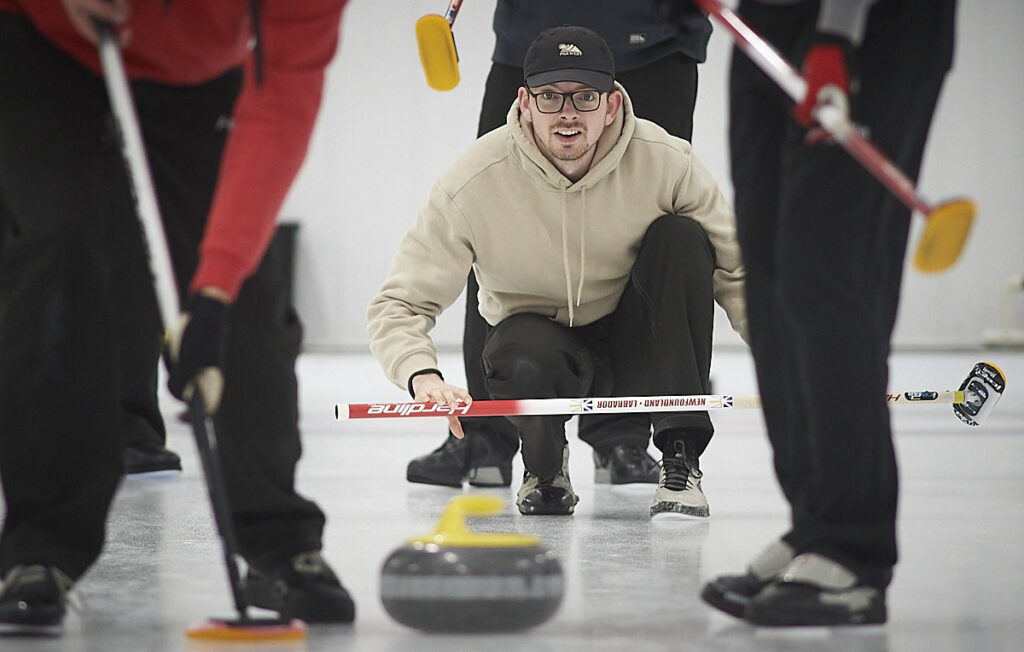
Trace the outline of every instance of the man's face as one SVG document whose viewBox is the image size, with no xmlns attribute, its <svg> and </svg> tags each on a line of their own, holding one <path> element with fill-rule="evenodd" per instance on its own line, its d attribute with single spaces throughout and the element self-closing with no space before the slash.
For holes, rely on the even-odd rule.
<svg viewBox="0 0 1024 652">
<path fill-rule="evenodd" d="M 582 164 L 584 173 L 592 161 L 597 143 L 605 127 L 613 122 L 622 103 L 622 95 L 617 91 L 603 94 L 588 86 L 575 82 L 560 82 L 528 89 L 520 87 L 519 94 L 520 108 L 527 122 L 532 125 L 536 144 L 543 154 L 563 172 L 568 168 L 574 171 Z M 545 101 L 554 101 L 556 107 L 563 97 L 556 93 L 574 93 L 582 91 L 584 95 L 576 95 L 578 105 L 586 107 L 585 102 L 596 97 L 598 101 L 597 109 L 589 111 L 580 111 L 574 103 L 572 97 L 566 96 L 561 109 L 553 113 L 542 112 L 538 107 L 538 100 L 546 111 Z"/>
</svg>

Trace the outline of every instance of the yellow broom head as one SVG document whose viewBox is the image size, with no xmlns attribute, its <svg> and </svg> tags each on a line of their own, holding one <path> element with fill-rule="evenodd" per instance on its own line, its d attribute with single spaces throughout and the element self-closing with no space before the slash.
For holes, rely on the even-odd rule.
<svg viewBox="0 0 1024 652">
<path fill-rule="evenodd" d="M 416 23 L 416 32 L 419 54 L 428 85 L 435 90 L 444 91 L 453 89 L 459 82 L 458 58 L 450 25 L 445 18 L 437 14 L 430 14 L 422 17 Z"/>
<path fill-rule="evenodd" d="M 934 207 L 927 217 L 926 225 L 919 239 L 913 260 L 915 268 L 923 272 L 938 272 L 947 269 L 957 261 L 969 234 L 977 209 L 973 201 L 966 199 L 955 199 Z"/>
</svg>

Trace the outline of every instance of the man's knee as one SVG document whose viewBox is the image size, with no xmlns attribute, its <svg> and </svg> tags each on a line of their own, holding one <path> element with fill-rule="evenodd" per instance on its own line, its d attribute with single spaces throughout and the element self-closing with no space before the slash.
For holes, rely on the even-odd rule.
<svg viewBox="0 0 1024 652">
<path fill-rule="evenodd" d="M 493 328 L 487 337 L 483 352 L 483 361 L 488 389 L 499 394 L 508 394 L 513 384 L 515 393 L 533 393 L 548 391 L 554 383 L 553 375 L 565 365 L 564 359 L 567 351 L 572 348 L 566 328 L 544 316 L 524 313 L 507 318 Z"/>
<path fill-rule="evenodd" d="M 652 255 L 665 260 L 693 263 L 713 268 L 715 261 L 715 251 L 706 232 L 700 224 L 690 217 L 677 215 L 665 215 L 658 218 L 648 227 L 638 259 Z"/>
<path fill-rule="evenodd" d="M 655 220 L 648 229 L 634 265 L 634 276 L 645 280 L 659 277 L 669 270 L 676 270 L 684 273 L 688 277 L 693 274 L 700 278 L 709 277 L 713 274 L 715 263 L 715 250 L 702 226 L 691 218 L 677 215 L 665 215 Z"/>
</svg>

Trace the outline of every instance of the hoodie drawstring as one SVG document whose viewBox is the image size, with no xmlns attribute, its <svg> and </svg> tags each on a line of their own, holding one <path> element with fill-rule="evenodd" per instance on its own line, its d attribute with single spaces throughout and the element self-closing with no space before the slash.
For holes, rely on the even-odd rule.
<svg viewBox="0 0 1024 652">
<path fill-rule="evenodd" d="M 576 306 L 580 306 L 585 274 L 585 229 L 587 212 L 586 208 L 586 193 L 587 187 L 583 186 L 581 190 L 581 203 L 580 234 L 580 277 L 577 291 Z"/>
<path fill-rule="evenodd" d="M 561 232 L 562 238 L 563 268 L 565 277 L 567 300 L 569 315 L 569 327 L 573 327 L 574 315 L 574 309 L 572 303 L 571 273 L 568 260 L 567 223 L 567 196 L 566 187 L 562 185 L 561 192 Z"/>
<path fill-rule="evenodd" d="M 580 220 L 580 277 L 576 293 L 575 301 L 573 301 L 571 274 L 569 259 L 567 225 L 568 217 L 567 194 L 567 187 L 561 186 L 561 214 L 563 266 L 565 278 L 567 302 L 569 317 L 569 328 L 574 325 L 574 307 L 580 307 L 585 275 L 585 237 L 586 215 L 586 186 L 582 187 L 581 196 L 582 214 Z"/>
</svg>

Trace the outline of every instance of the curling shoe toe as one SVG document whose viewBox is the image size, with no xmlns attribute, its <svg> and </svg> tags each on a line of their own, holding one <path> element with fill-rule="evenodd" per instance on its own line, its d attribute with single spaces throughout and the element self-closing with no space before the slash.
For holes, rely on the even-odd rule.
<svg viewBox="0 0 1024 652">
<path fill-rule="evenodd" d="M 552 478 L 543 480 L 528 471 L 524 472 L 523 483 L 517 495 L 517 506 L 520 512 L 525 515 L 571 515 L 579 499 L 574 492 L 570 481 L 568 467 L 569 452 L 567 444 L 563 449 L 563 456 L 562 467 Z"/>
<path fill-rule="evenodd" d="M 770 545 L 749 563 L 745 575 L 722 575 L 711 580 L 702 589 L 701 598 L 708 604 L 736 618 L 743 618 L 746 610 L 753 598 L 784 570 L 794 557 L 794 549 L 783 541 L 779 539 Z"/>
</svg>

